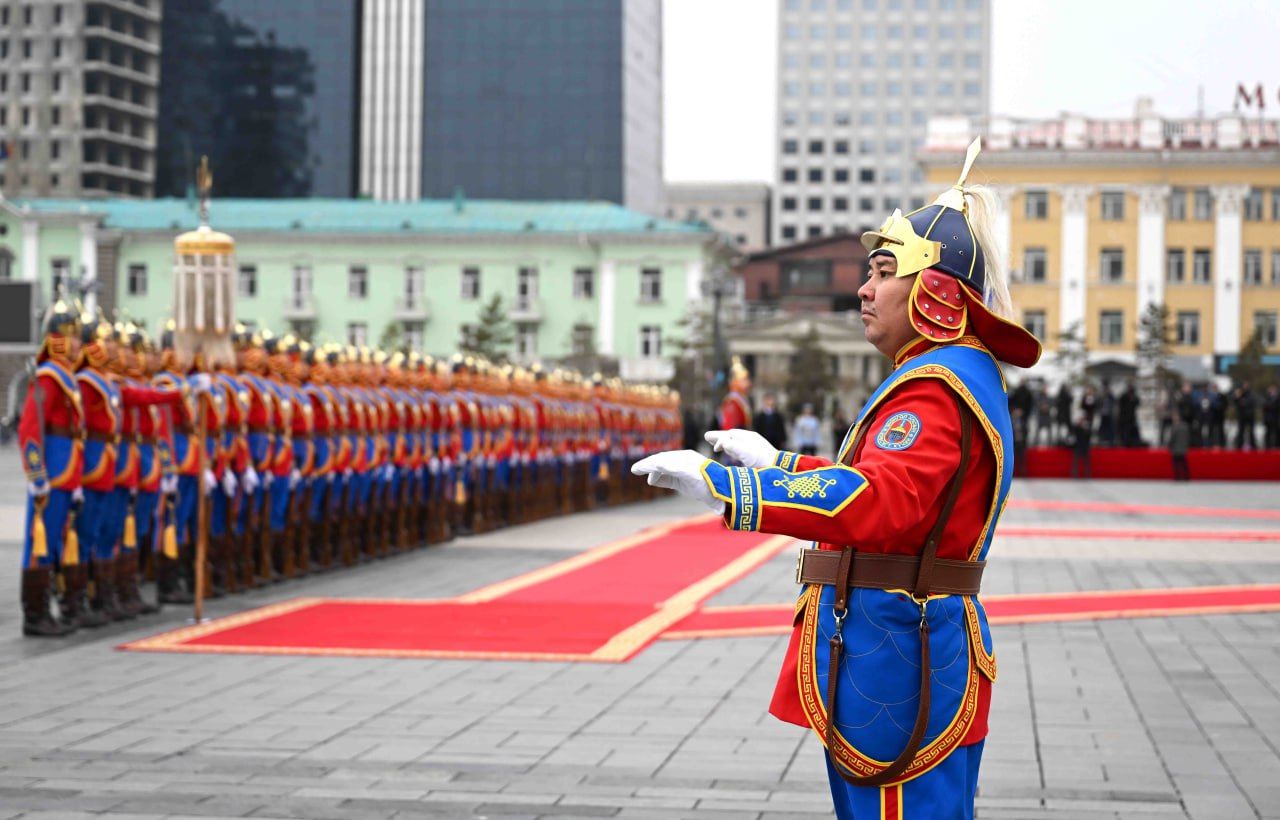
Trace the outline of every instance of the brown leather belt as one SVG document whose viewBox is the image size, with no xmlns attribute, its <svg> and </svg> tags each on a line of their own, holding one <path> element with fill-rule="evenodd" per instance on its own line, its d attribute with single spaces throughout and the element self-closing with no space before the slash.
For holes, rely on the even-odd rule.
<svg viewBox="0 0 1280 820">
<path fill-rule="evenodd" d="M 848 587 L 904 590 L 911 591 L 916 587 L 921 562 L 919 556 L 912 556 L 854 552 L 848 582 Z M 978 595 L 985 563 L 934 558 L 929 593 L 934 594 Z M 798 558 L 796 568 L 796 583 L 836 585 L 842 552 L 833 550 L 803 549 Z"/>
<path fill-rule="evenodd" d="M 79 439 L 83 437 L 83 430 L 78 428 L 72 428 L 60 425 L 51 424 L 46 427 L 47 434 L 73 439 Z"/>
<path fill-rule="evenodd" d="M 119 435 L 112 433 L 106 433 L 94 430 L 87 430 L 85 434 L 86 439 L 113 444 L 119 442 Z"/>
<path fill-rule="evenodd" d="M 135 440 L 136 444 L 148 446 L 155 446 L 157 442 L 157 437 L 138 436 Z"/>
<path fill-rule="evenodd" d="M 270 434 L 274 432 L 274 428 L 264 425 L 254 425 L 250 424 L 248 428 L 249 433 L 266 434 Z"/>
</svg>

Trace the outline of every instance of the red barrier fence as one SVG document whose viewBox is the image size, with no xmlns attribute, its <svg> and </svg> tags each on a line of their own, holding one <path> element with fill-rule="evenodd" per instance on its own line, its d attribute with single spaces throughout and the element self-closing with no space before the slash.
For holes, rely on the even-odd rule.
<svg viewBox="0 0 1280 820">
<path fill-rule="evenodd" d="M 1191 480 L 1258 480 L 1280 481 L 1280 450 L 1246 451 L 1201 448 L 1189 450 L 1188 461 Z M 1172 458 L 1168 449 L 1094 447 L 1091 452 L 1091 476 L 1095 478 L 1118 479 L 1173 479 Z M 1065 447 L 1029 448 L 1025 457 L 1025 469 L 1018 470 L 1020 475 L 1035 478 L 1071 478 L 1072 450 Z"/>
</svg>

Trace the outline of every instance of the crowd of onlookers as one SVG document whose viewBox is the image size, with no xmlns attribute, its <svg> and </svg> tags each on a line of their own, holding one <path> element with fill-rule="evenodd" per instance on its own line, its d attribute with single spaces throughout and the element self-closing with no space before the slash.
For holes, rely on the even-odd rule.
<svg viewBox="0 0 1280 820">
<path fill-rule="evenodd" d="M 1148 439 L 1139 422 L 1140 392 L 1132 381 L 1116 392 L 1105 380 L 1100 386 L 1090 385 L 1080 389 L 1064 384 L 1052 393 L 1046 385 L 1019 384 L 1008 394 L 1016 451 L 1037 446 L 1069 446 L 1072 450 L 1072 476 L 1090 474 L 1090 452 L 1093 447 L 1164 447 L 1172 454 L 1175 479 L 1187 480 L 1187 452 L 1192 448 L 1233 448 L 1239 450 L 1280 449 L 1280 387 L 1274 384 L 1259 392 L 1245 380 L 1224 391 L 1214 383 L 1199 385 L 1184 382 L 1161 393 L 1155 409 L 1156 427 L 1148 427 Z"/>
</svg>

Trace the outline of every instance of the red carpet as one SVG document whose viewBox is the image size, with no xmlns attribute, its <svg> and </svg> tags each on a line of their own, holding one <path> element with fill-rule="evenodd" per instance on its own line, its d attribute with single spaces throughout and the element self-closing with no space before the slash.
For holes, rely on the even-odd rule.
<svg viewBox="0 0 1280 820">
<path fill-rule="evenodd" d="M 1178 589 L 1148 589 L 1025 595 L 984 595 L 982 599 L 991 625 L 1063 621 L 1280 611 L 1280 585 L 1182 588 Z M 795 608 L 793 603 L 727 607 L 708 607 L 677 623 L 661 637 L 667 639 L 677 639 L 787 634 L 791 632 Z"/>
<path fill-rule="evenodd" d="M 1192 449 L 1187 456 L 1191 480 L 1253 480 L 1280 481 L 1280 450 L 1254 451 L 1245 452 L 1215 449 Z M 1091 477 L 1102 479 L 1172 479 L 1172 457 L 1165 449 L 1094 447 L 1091 457 Z M 1071 449 L 1063 447 L 1029 448 L 1026 454 L 1026 476 L 1033 478 L 1070 478 Z"/>
<path fill-rule="evenodd" d="M 349 600 L 297 599 L 124 645 L 130 650 L 226 653 L 303 654 L 354 656 L 625 661 L 650 643 L 673 623 L 691 614 L 711 595 L 758 567 L 792 542 L 788 537 L 727 533 L 718 517 L 708 516 L 648 530 L 547 567 L 450 600 Z"/>
</svg>

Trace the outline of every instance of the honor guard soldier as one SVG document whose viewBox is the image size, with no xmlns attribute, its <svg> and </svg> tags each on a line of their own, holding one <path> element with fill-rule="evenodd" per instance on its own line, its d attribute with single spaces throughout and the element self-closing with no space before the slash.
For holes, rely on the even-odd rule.
<svg viewBox="0 0 1280 820">
<path fill-rule="evenodd" d="M 718 414 L 718 422 L 720 429 L 751 429 L 753 417 L 751 405 L 748 397 L 751 389 L 751 381 L 750 374 L 738 358 L 734 356 L 729 373 L 729 390 L 722 400 Z"/>
<path fill-rule="evenodd" d="M 289 500 L 286 514 L 287 526 L 284 547 L 287 562 L 291 562 L 295 575 L 307 575 L 311 569 L 308 516 L 311 475 L 314 458 L 313 423 L 314 417 L 312 405 L 302 388 L 309 376 L 309 369 L 304 359 L 309 344 L 290 335 L 282 345 L 285 353 L 285 363 L 282 370 L 281 389 L 290 405 L 291 434 L 293 467 L 289 480 Z"/>
<path fill-rule="evenodd" d="M 294 558 L 287 536 L 290 496 L 300 479 L 294 472 L 293 419 L 295 404 L 288 383 L 288 372 L 292 368 L 286 352 L 293 339 L 279 337 L 263 332 L 263 347 L 266 354 L 268 376 L 263 382 L 268 386 L 271 404 L 271 427 L 273 431 L 270 464 L 267 483 L 267 512 L 268 526 L 264 528 L 262 535 L 269 545 L 263 551 L 271 556 L 272 580 L 293 577 L 296 573 Z"/>
<path fill-rule="evenodd" d="M 859 291 L 867 339 L 894 361 L 895 369 L 866 403 L 840 449 L 837 462 L 775 450 L 759 435 L 741 430 L 714 431 L 706 438 L 744 466 L 727 468 L 690 451 L 663 452 L 634 466 L 652 484 L 680 490 L 723 512 L 728 527 L 783 534 L 816 542 L 817 549 L 803 550 L 796 576 L 802 587 L 793 634 L 770 710 L 779 718 L 811 728 L 823 744 L 838 818 L 887 817 L 971 818 L 996 666 L 990 630 L 978 594 L 981 573 L 1013 476 L 1012 428 L 1000 362 L 1028 368 L 1038 360 L 1041 347 L 1033 336 L 1007 318 L 1012 311 L 1002 268 L 1004 251 L 993 242 L 994 195 L 964 184 L 979 147 L 971 144 L 959 182 L 930 205 L 905 216 L 896 211 L 880 229 L 862 235 L 870 254 L 868 280 Z"/>
<path fill-rule="evenodd" d="M 93 607 L 108 620 L 120 620 L 135 617 L 120 607 L 118 595 L 119 578 L 118 547 L 123 521 L 119 515 L 120 497 L 116 495 L 118 456 L 127 465 L 132 453 L 132 441 L 121 442 L 126 418 L 131 408 L 162 404 L 180 404 L 182 399 L 180 390 L 135 386 L 122 382 L 113 369 L 121 351 L 111 324 L 96 317 L 84 317 L 82 321 L 82 359 L 76 378 L 79 386 L 85 426 L 84 459 L 82 482 L 84 502 L 78 518 L 78 535 L 85 554 L 92 557 Z"/>
<path fill-rule="evenodd" d="M 160 608 L 143 600 L 139 587 L 142 558 L 152 558 L 156 538 L 159 491 L 163 467 L 156 445 L 158 432 L 161 428 L 159 419 L 160 407 L 152 406 L 130 407 L 126 413 L 124 435 L 131 448 L 125 480 L 118 482 L 116 492 L 123 520 L 121 547 L 118 559 L 118 596 L 121 609 L 130 614 L 149 614 Z M 120 330 L 121 378 L 132 387 L 140 388 L 150 384 L 151 370 L 150 345 L 145 333 L 129 322 Z"/>
<path fill-rule="evenodd" d="M 308 370 L 308 378 L 301 390 L 310 407 L 312 455 L 309 480 L 310 495 L 306 517 L 307 529 L 303 548 L 310 551 L 311 566 L 321 571 L 333 568 L 336 554 L 333 543 L 326 528 L 329 510 L 333 504 L 336 445 L 339 424 L 338 411 L 332 384 L 332 370 L 329 363 L 328 351 L 308 345 L 303 351 L 302 359 Z"/>
<path fill-rule="evenodd" d="M 87 586 L 87 564 L 79 553 L 72 511 L 80 491 L 83 428 L 80 390 L 73 371 L 80 356 L 81 327 L 77 308 L 59 298 L 44 317 L 43 338 L 18 425 L 18 442 L 28 486 L 22 560 L 21 597 L 24 635 L 57 638 L 98 617 L 88 611 L 85 595 Z M 60 610 L 61 620 L 54 619 L 50 607 L 54 571 L 61 566 L 65 591 Z"/>
<path fill-rule="evenodd" d="M 273 422 L 273 391 L 267 380 L 268 365 L 262 339 L 242 325 L 238 325 L 232 335 L 240 381 L 247 396 L 244 439 L 245 457 L 240 482 L 241 494 L 237 520 L 235 549 L 240 557 L 240 586 L 247 589 L 272 579 L 273 574 L 270 550 L 262 551 L 262 531 L 269 529 L 266 507 L 267 487 L 271 480 L 274 429 Z"/>
<path fill-rule="evenodd" d="M 256 485 L 257 476 L 249 457 L 248 435 L 249 391 L 239 376 L 237 362 L 230 359 L 217 365 L 212 374 L 214 394 L 221 409 L 221 421 L 217 463 L 221 469 L 220 473 L 215 470 L 219 485 L 211 500 L 209 557 L 211 569 L 211 584 L 215 595 L 239 592 L 244 573 L 243 551 L 238 548 L 240 508 L 251 491 L 244 485 L 247 480 Z M 233 348 L 237 345 L 238 335 L 233 331 L 232 338 Z M 249 472 L 252 468 L 255 474 L 250 479 Z"/>
<path fill-rule="evenodd" d="M 163 419 L 171 446 L 172 476 L 170 480 L 170 491 L 166 493 L 166 513 L 174 532 L 178 553 L 176 557 L 161 553 L 157 566 L 157 594 L 161 603 L 190 604 L 194 591 L 194 563 L 192 534 L 200 485 L 199 456 L 195 431 L 197 412 L 195 400 L 176 352 L 173 325 L 170 321 L 161 334 L 160 371 L 152 377 L 152 384 L 158 387 L 180 391 L 184 399 L 175 405 L 162 409 Z"/>
</svg>

